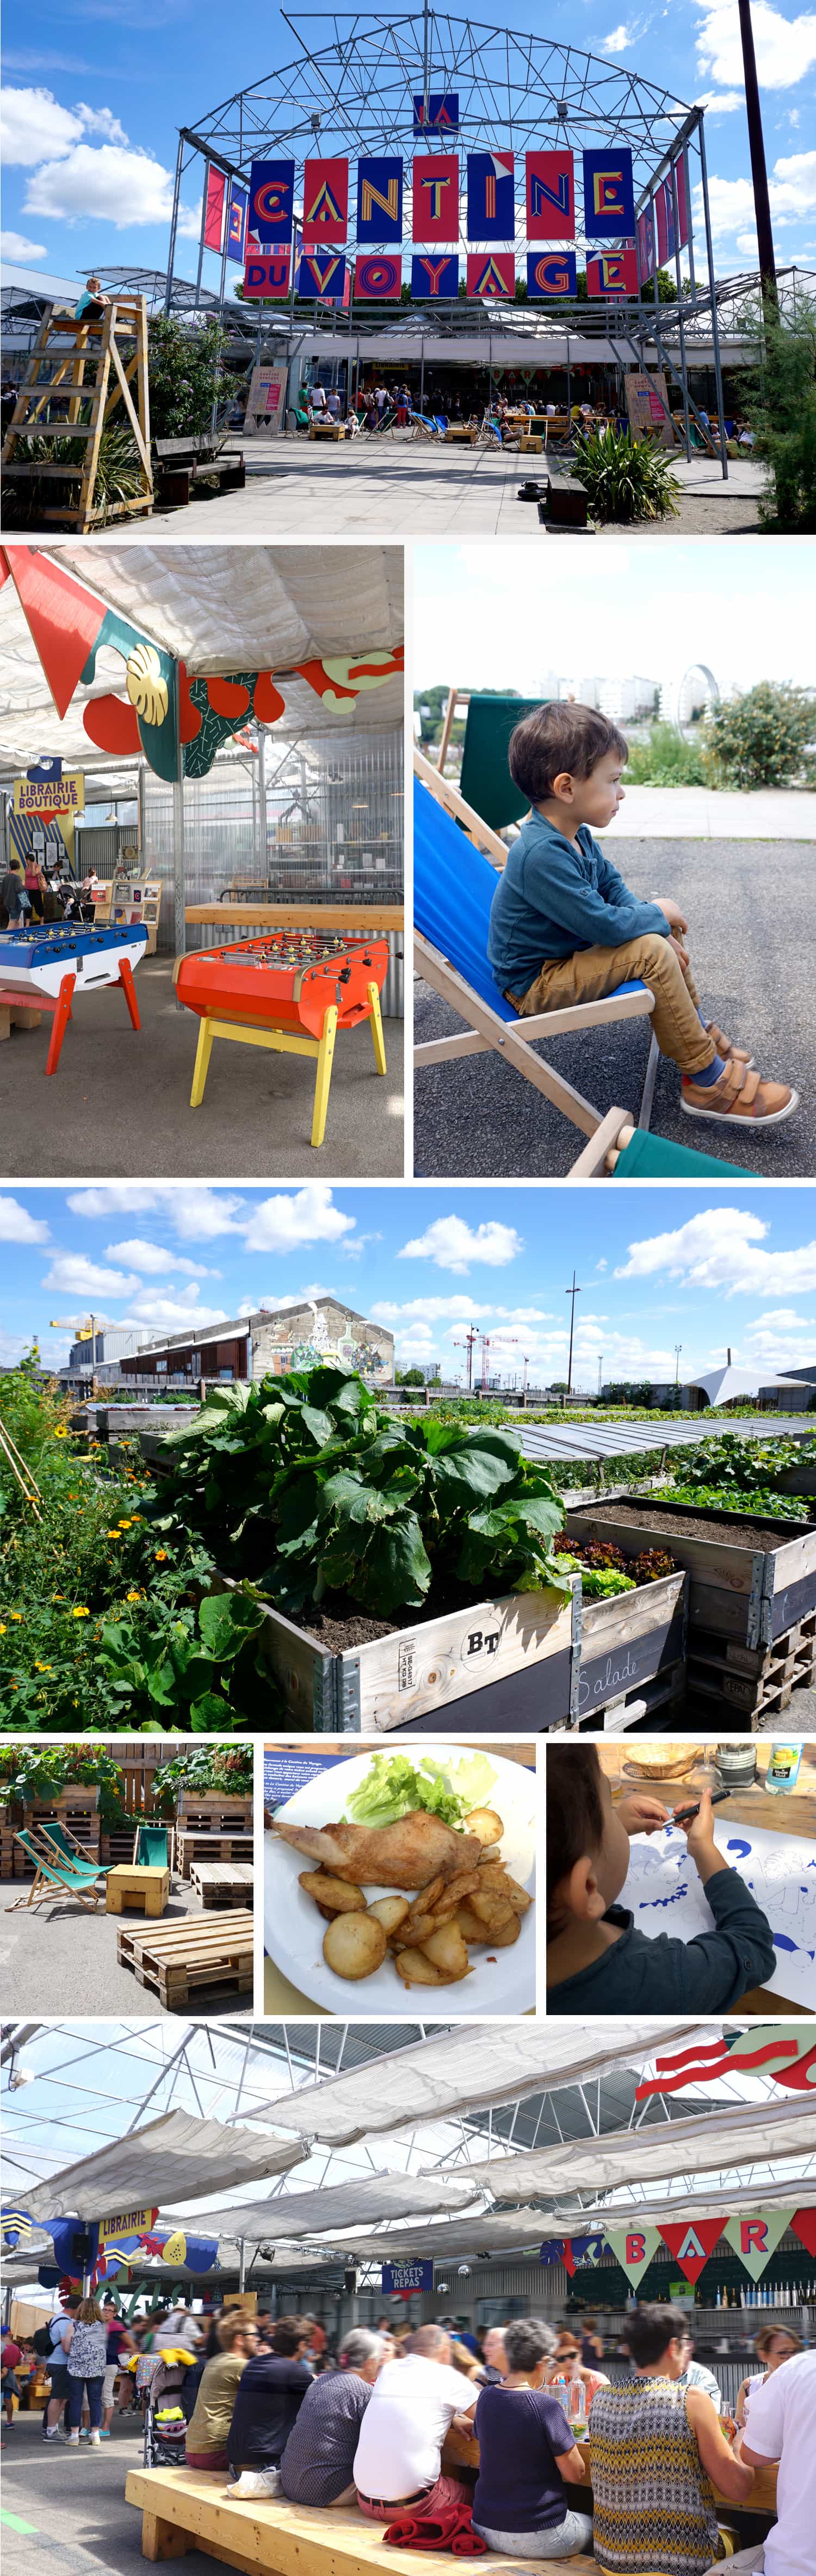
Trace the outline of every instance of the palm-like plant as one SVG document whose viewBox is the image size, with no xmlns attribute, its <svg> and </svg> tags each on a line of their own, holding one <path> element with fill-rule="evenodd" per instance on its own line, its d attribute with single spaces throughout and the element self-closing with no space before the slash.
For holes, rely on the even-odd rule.
<svg viewBox="0 0 816 2576">
<path fill-rule="evenodd" d="M 602 430 L 592 427 L 576 436 L 575 458 L 570 470 L 585 487 L 593 515 L 603 523 L 631 524 L 675 515 L 681 487 L 665 452 L 652 437 L 634 440 L 629 429 L 619 430 L 611 426 Z"/>
</svg>

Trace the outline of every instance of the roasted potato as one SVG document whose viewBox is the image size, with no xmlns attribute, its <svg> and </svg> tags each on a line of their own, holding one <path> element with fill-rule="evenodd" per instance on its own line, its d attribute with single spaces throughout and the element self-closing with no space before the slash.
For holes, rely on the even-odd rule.
<svg viewBox="0 0 816 2576">
<path fill-rule="evenodd" d="M 445 1885 L 445 1872 L 439 1872 L 419 1891 L 413 1902 L 412 1910 L 425 1914 L 431 1912 Z"/>
<path fill-rule="evenodd" d="M 515 1909 L 510 1899 L 500 1889 L 495 1892 L 479 1891 L 469 1900 L 474 1912 L 491 1933 L 497 1931 L 513 1914 Z"/>
<path fill-rule="evenodd" d="M 456 1921 L 465 1941 L 471 1944 L 483 1944 L 489 1937 L 486 1924 L 479 1916 L 475 1914 L 470 1903 L 466 1900 L 458 1908 Z"/>
<path fill-rule="evenodd" d="M 403 1896 L 394 1895 L 378 1899 L 367 1908 L 367 1912 L 379 1921 L 389 1939 L 397 1932 L 404 1923 L 410 1912 L 409 1900 Z"/>
<path fill-rule="evenodd" d="M 434 1932 L 422 1946 L 425 1956 L 447 1981 L 458 1982 L 471 1973 L 466 1943 L 456 1920 L 450 1920 Z"/>
<path fill-rule="evenodd" d="M 470 1834 L 475 1836 L 485 1846 L 491 1846 L 500 1840 L 504 1829 L 502 1820 L 495 1811 L 485 1808 L 477 1808 L 464 1818 L 464 1829 Z"/>
<path fill-rule="evenodd" d="M 506 1872 L 503 1872 L 503 1886 L 506 1890 L 517 1912 L 522 1915 L 528 1910 L 533 1901 L 532 1896 Z"/>
<path fill-rule="evenodd" d="M 299 1874 L 299 1883 L 306 1893 L 333 1916 L 341 1913 L 365 1911 L 365 1896 L 361 1889 L 346 1882 L 321 1869 Z"/>
<path fill-rule="evenodd" d="M 327 1965 L 341 1978 L 356 1981 L 368 1977 L 380 1967 L 387 1954 L 387 1939 L 382 1924 L 371 1914 L 357 1911 L 335 1917 L 329 1925 L 323 1940 L 323 1955 Z"/>
<path fill-rule="evenodd" d="M 520 1917 L 514 1911 L 508 1921 L 500 1927 L 487 1934 L 488 1946 L 492 1949 L 499 1949 L 507 1946 L 511 1946 L 518 1940 L 521 1927 Z"/>
<path fill-rule="evenodd" d="M 397 1972 L 406 1986 L 421 1985 L 438 1986 L 447 1981 L 420 1948 L 406 1948 L 395 1952 L 394 1961 Z"/>
</svg>

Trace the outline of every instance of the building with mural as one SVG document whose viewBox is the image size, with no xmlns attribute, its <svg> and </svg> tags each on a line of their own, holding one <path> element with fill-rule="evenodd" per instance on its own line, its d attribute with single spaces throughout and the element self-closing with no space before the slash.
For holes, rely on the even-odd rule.
<svg viewBox="0 0 816 2576">
<path fill-rule="evenodd" d="M 356 1370 L 371 1383 L 386 1384 L 394 1380 L 394 1336 L 387 1328 L 371 1321 L 329 1294 L 314 1299 L 260 1310 L 243 1317 L 158 1339 L 145 1337 L 144 1345 L 121 1358 L 121 1380 L 142 1387 L 195 1386 L 203 1379 L 261 1379 L 265 1374 L 281 1375 L 325 1364 Z"/>
</svg>

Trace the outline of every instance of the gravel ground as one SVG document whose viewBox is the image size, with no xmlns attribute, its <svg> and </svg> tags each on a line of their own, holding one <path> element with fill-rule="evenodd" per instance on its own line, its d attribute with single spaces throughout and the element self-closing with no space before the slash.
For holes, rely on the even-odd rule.
<svg viewBox="0 0 816 2576">
<path fill-rule="evenodd" d="M 761 1074 L 791 1081 L 801 1097 L 797 1115 L 763 1135 L 754 1127 L 742 1133 L 694 1120 L 680 1112 L 678 1069 L 662 1058 L 658 1070 L 651 1124 L 654 1134 L 729 1160 L 764 1178 L 810 1177 L 816 1170 L 816 1009 L 809 939 L 801 934 L 813 918 L 813 843 L 626 839 L 615 837 L 614 862 L 634 891 L 646 898 L 661 887 L 683 904 L 688 916 L 690 954 L 706 1014 L 737 1039 L 749 1041 Z M 415 1081 L 415 1175 L 422 1178 L 549 1177 L 567 1174 L 583 1145 L 583 1136 L 524 1079 L 491 1053 L 424 1069 Z M 648 1050 L 648 1022 L 618 1023 L 552 1041 L 552 1066 L 604 1112 L 614 1105 L 636 1113 Z M 420 981 L 415 988 L 415 1035 L 417 1043 L 451 1033 L 461 1025 L 448 1007 Z"/>
<path fill-rule="evenodd" d="M 69 2453 L 63 2443 L 43 2444 L 40 2413 L 17 2412 L 12 2430 L 3 2432 L 3 2548 L 4 2576 L 55 2576 L 143 2576 L 145 2562 L 141 2552 L 141 2514 L 123 2500 L 126 2474 L 142 2462 L 142 2419 L 114 2418 L 111 2440 L 92 2452 L 85 2443 Z M 193 2548 L 185 2557 L 186 2576 L 212 2576 L 213 2558 Z"/>
<path fill-rule="evenodd" d="M 16 2017 L 34 2014 L 73 2018 L 91 2011 L 155 2019 L 164 2011 L 157 1994 L 117 1961 L 117 1927 L 141 1928 L 145 1919 L 140 1909 L 117 1916 L 83 1910 L 74 1898 L 57 1899 L 53 1905 L 13 1911 L 30 1881 L 0 1883 L 0 1974 L 7 2005 Z M 241 1998 L 224 1987 L 196 1989 L 195 2010 L 226 2018 L 252 2011 L 251 1997 Z M 161 1921 L 166 1924 L 202 1913 L 189 1882 L 172 1882 L 169 1904 Z"/>
</svg>

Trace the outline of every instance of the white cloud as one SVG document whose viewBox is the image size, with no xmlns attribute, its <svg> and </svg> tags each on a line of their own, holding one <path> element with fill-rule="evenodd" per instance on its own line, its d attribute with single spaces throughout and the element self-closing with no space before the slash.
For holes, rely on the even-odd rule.
<svg viewBox="0 0 816 2576">
<path fill-rule="evenodd" d="M 48 160 L 31 173 L 23 210 L 38 217 L 72 224 L 86 219 L 108 221 L 118 230 L 168 223 L 172 213 L 173 174 L 146 152 L 108 143 L 96 149 L 81 141 L 60 158 Z M 199 216 L 193 209 L 181 208 L 179 229 L 186 238 L 198 238 Z"/>
<path fill-rule="evenodd" d="M 816 1331 L 813 1320 L 800 1315 L 792 1308 L 783 1307 L 765 1311 L 748 1329 L 747 1339 L 751 1340 L 770 1331 L 778 1333 L 794 1330 L 812 1336 Z"/>
<path fill-rule="evenodd" d="M 352 1229 L 355 1220 L 334 1206 L 332 1189 L 327 1183 L 309 1183 L 295 1193 L 278 1195 L 261 1201 L 241 1229 L 247 1250 L 263 1250 L 284 1254 L 314 1241 L 335 1242 Z"/>
<path fill-rule="evenodd" d="M 89 1187 L 67 1193 L 67 1205 L 73 1214 L 91 1219 L 108 1219 L 115 1213 L 133 1213 L 155 1209 L 160 1205 L 161 1193 L 156 1184 L 122 1181 L 107 1184 L 103 1187 Z"/>
<path fill-rule="evenodd" d="M 30 1348 L 30 1336 L 22 1336 L 0 1331 L 0 1368 L 14 1369 Z"/>
<path fill-rule="evenodd" d="M 199 1303 L 197 1289 L 192 1287 L 185 1296 L 174 1297 L 171 1291 L 165 1293 L 144 1289 L 130 1302 L 128 1314 L 120 1319 L 123 1327 L 150 1328 L 166 1332 L 219 1324 L 226 1319 L 225 1310 L 204 1306 Z"/>
<path fill-rule="evenodd" d="M 602 1256 L 595 1265 L 596 1273 L 601 1273 L 605 1272 L 608 1266 L 608 1261 L 606 1256 Z"/>
<path fill-rule="evenodd" d="M 45 1288 L 84 1300 L 104 1298 L 118 1299 L 128 1296 L 141 1285 L 138 1277 L 112 1268 L 105 1269 L 82 1254 L 65 1253 L 58 1255 L 43 1282 Z"/>
<path fill-rule="evenodd" d="M 201 1278 L 212 1274 L 204 1267 L 167 1249 L 138 1237 L 105 1246 L 105 1258 L 125 1262 L 138 1272 L 157 1275 L 171 1271 L 184 1274 L 192 1278 Z"/>
<path fill-rule="evenodd" d="M 99 1186 L 91 1186 L 69 1193 L 67 1203 L 72 1213 L 90 1220 L 110 1221 L 115 1214 L 155 1213 L 173 1227 L 181 1240 L 209 1239 L 219 1234 L 239 1232 L 238 1213 L 248 1203 L 227 1189 L 209 1185 L 132 1182 L 119 1181 Z"/>
<path fill-rule="evenodd" d="M 4 88 L 0 100 L 0 134 L 4 159 L 8 165 L 34 166 L 49 156 L 54 161 L 68 153 L 81 137 L 84 123 L 81 115 L 61 107 L 47 88 Z"/>
<path fill-rule="evenodd" d="M 816 1290 L 816 1241 L 788 1251 L 763 1249 L 771 1223 L 736 1207 L 705 1210 L 678 1229 L 642 1239 L 629 1246 L 629 1260 L 614 1271 L 617 1278 L 643 1278 L 661 1273 L 684 1280 L 687 1286 L 714 1289 L 729 1297 L 741 1292 L 757 1296 L 794 1291 Z"/>
<path fill-rule="evenodd" d="M 0 258 L 9 262 L 38 261 L 46 256 L 46 246 L 34 242 L 24 235 L 14 230 L 1 230 L 0 235 Z"/>
<path fill-rule="evenodd" d="M 108 142 L 127 145 L 129 139 L 118 119 L 105 107 L 95 111 L 80 101 L 76 108 L 76 114 L 81 119 L 84 132 L 102 135 Z"/>
<path fill-rule="evenodd" d="M 440 1268 L 464 1275 L 473 1263 L 494 1267 L 503 1266 L 513 1260 L 522 1248 L 522 1240 L 515 1229 L 494 1221 L 484 1222 L 474 1231 L 461 1217 L 450 1215 L 433 1221 L 422 1236 L 410 1240 L 397 1255 L 398 1259 L 429 1258 Z"/>
<path fill-rule="evenodd" d="M 35 1218 L 14 1197 L 0 1197 L 0 1241 L 44 1245 L 51 1241 L 47 1222 Z"/>
<path fill-rule="evenodd" d="M 816 151 L 798 153 L 778 158 L 769 179 L 769 198 L 773 227 L 776 234 L 790 226 L 802 227 L 816 211 Z M 713 173 L 708 180 L 713 235 L 717 243 L 733 244 L 754 263 L 757 257 L 753 190 L 749 178 L 724 179 Z M 702 198 L 699 186 L 695 192 L 695 219 L 699 228 L 702 222 Z M 784 244 L 785 258 L 791 257 L 793 245 L 787 239 Z M 798 256 L 801 248 L 797 239 L 796 247 Z"/>
<path fill-rule="evenodd" d="M 729 113 L 745 107 L 744 91 L 731 91 L 713 92 L 701 95 L 695 103 L 704 109 L 709 116 L 718 113 Z"/>
<path fill-rule="evenodd" d="M 782 89 L 800 83 L 816 60 L 816 15 L 809 11 L 788 19 L 765 0 L 754 0 L 752 19 L 760 90 Z M 738 15 L 732 0 L 704 0 L 696 39 L 699 70 L 724 87 L 743 91 L 743 64 Z"/>
<path fill-rule="evenodd" d="M 633 32 L 626 23 L 622 23 L 602 40 L 601 52 L 611 54 L 619 54 L 625 51 L 634 40 Z"/>
</svg>

